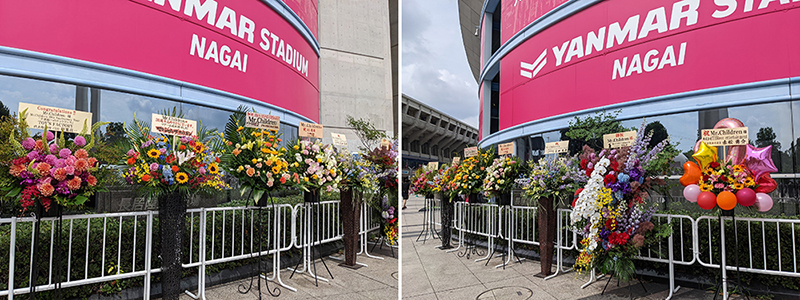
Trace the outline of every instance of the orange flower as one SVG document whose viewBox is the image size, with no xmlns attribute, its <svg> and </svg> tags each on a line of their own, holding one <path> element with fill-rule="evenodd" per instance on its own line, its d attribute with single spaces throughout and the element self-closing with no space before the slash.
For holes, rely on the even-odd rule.
<svg viewBox="0 0 800 300">
<path fill-rule="evenodd" d="M 97 179 L 93 175 L 89 175 L 87 178 L 87 182 L 89 186 L 95 186 L 97 183 Z"/>
<path fill-rule="evenodd" d="M 38 190 L 40 191 L 42 196 L 47 197 L 53 194 L 54 188 L 51 184 L 47 183 L 46 184 L 42 184 L 38 186 Z"/>
<path fill-rule="evenodd" d="M 80 159 L 75 162 L 75 170 L 81 172 L 86 171 L 88 167 L 88 161 L 85 159 Z"/>
<path fill-rule="evenodd" d="M 286 178 L 285 177 L 281 177 L 280 180 L 281 184 L 284 184 L 286 182 Z"/>
<path fill-rule="evenodd" d="M 246 174 L 250 177 L 252 177 L 255 173 L 255 169 L 253 168 L 248 168 L 246 172 Z"/>
<path fill-rule="evenodd" d="M 63 168 L 59 168 L 54 172 L 53 176 L 56 180 L 61 181 L 65 180 L 67 175 L 67 173 L 65 169 Z"/>
<path fill-rule="evenodd" d="M 126 163 L 129 165 L 133 165 L 135 162 L 135 161 L 134 157 L 129 157 L 131 158 L 128 158 Z"/>
<path fill-rule="evenodd" d="M 97 159 L 93 157 L 89 157 L 91 158 L 88 158 L 88 167 L 90 168 L 95 166 L 97 162 Z"/>
<path fill-rule="evenodd" d="M 17 164 L 19 165 L 12 165 L 9 172 L 12 175 L 16 177 L 20 175 L 23 171 L 27 170 L 27 168 L 26 166 L 22 164 Z"/>
<path fill-rule="evenodd" d="M 266 147 L 271 147 L 272 145 L 272 143 L 268 142 L 265 143 Z"/>
<path fill-rule="evenodd" d="M 76 158 L 80 159 L 84 159 L 88 158 L 88 152 L 84 149 L 80 149 L 75 152 L 75 154 Z"/>
<path fill-rule="evenodd" d="M 238 156 L 239 153 L 241 153 L 241 150 L 238 148 L 235 149 L 231 152 L 235 155 L 233 156 Z"/>
<path fill-rule="evenodd" d="M 186 149 L 185 145 L 180 145 L 179 149 L 181 150 L 185 150 Z"/>
<path fill-rule="evenodd" d="M 149 182 L 152 178 L 152 176 L 148 174 L 146 174 L 142 176 L 141 180 L 145 182 Z"/>
<path fill-rule="evenodd" d="M 173 172 L 177 172 L 179 171 L 179 167 L 174 165 L 171 167 L 171 168 Z"/>
<path fill-rule="evenodd" d="M 44 176 L 49 175 L 49 174 L 51 167 L 49 164 L 45 163 L 39 163 L 36 168 L 42 176 Z"/>
<path fill-rule="evenodd" d="M 80 179 L 81 178 L 76 176 L 71 179 L 72 180 L 67 181 L 67 186 L 69 189 L 74 191 L 75 190 L 79 189 L 81 186 L 82 180 Z"/>
</svg>

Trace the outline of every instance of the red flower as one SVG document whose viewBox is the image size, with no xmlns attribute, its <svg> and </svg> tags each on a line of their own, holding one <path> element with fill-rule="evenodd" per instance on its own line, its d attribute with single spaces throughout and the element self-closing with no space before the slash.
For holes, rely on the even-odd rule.
<svg viewBox="0 0 800 300">
<path fill-rule="evenodd" d="M 724 175 L 723 174 L 720 178 L 721 181 L 726 182 L 728 181 L 728 178 Z"/>
<path fill-rule="evenodd" d="M 580 168 L 583 169 L 587 169 L 588 163 L 587 158 L 586 160 L 585 158 L 581 160 L 580 164 Z"/>
<path fill-rule="evenodd" d="M 618 172 L 619 172 L 619 165 L 617 161 L 615 160 L 611 160 L 609 165 L 615 173 Z"/>
<path fill-rule="evenodd" d="M 626 233 L 621 233 L 611 232 L 609 235 L 609 243 L 616 245 L 623 245 L 628 241 L 629 237 L 630 236 Z"/>
<path fill-rule="evenodd" d="M 589 177 L 591 177 L 591 173 L 593 172 L 593 169 L 586 169 L 586 175 Z"/>
<path fill-rule="evenodd" d="M 717 162 L 711 162 L 709 165 L 710 167 L 715 169 L 720 167 L 720 164 Z"/>
<path fill-rule="evenodd" d="M 611 230 L 615 230 L 617 225 L 617 223 L 615 219 L 607 219 L 605 223 L 605 225 L 606 229 Z"/>
<path fill-rule="evenodd" d="M 87 182 L 89 185 L 90 186 L 95 186 L 97 184 L 97 180 L 95 176 L 91 175 L 90 174 L 87 178 Z"/>
<path fill-rule="evenodd" d="M 617 182 L 616 181 L 616 176 L 613 174 L 608 174 L 604 177 L 604 181 L 606 185 Z"/>
</svg>

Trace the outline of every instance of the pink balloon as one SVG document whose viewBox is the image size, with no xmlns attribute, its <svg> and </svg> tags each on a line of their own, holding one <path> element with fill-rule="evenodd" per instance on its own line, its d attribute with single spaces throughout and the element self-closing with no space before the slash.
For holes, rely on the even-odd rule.
<svg viewBox="0 0 800 300">
<path fill-rule="evenodd" d="M 749 206 L 753 205 L 756 201 L 757 199 L 756 192 L 749 188 L 743 188 L 736 193 L 737 201 L 740 204 L 744 206 Z"/>
<path fill-rule="evenodd" d="M 755 204 L 759 211 L 761 212 L 765 212 L 770 210 L 773 206 L 773 200 L 768 194 L 762 193 L 757 193 L 756 196 L 756 200 Z"/>
<path fill-rule="evenodd" d="M 755 174 L 755 180 L 758 181 L 760 177 L 764 174 L 778 171 L 772 160 L 772 145 L 762 148 L 758 148 L 751 145 L 747 145 L 746 154 L 744 161 L 745 166 L 752 172 Z"/>
<path fill-rule="evenodd" d="M 745 157 L 746 153 L 746 146 L 728 146 L 728 152 L 726 156 L 725 161 L 732 161 L 733 164 L 741 164 Z M 727 128 L 737 128 L 744 127 L 744 124 L 740 120 L 733 118 L 725 118 L 715 123 L 714 129 Z"/>
<path fill-rule="evenodd" d="M 694 203 L 697 202 L 697 198 L 698 196 L 701 192 L 701 190 L 699 186 L 695 184 L 690 184 L 692 185 L 687 185 L 684 189 L 683 194 L 686 199 L 687 200 Z"/>
</svg>

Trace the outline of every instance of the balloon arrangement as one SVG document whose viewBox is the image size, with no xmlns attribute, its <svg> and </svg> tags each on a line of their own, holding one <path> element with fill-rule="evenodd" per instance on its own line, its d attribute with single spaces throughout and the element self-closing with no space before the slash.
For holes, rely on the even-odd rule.
<svg viewBox="0 0 800 300">
<path fill-rule="evenodd" d="M 685 187 L 683 193 L 684 197 L 691 202 L 695 202 L 702 208 L 708 210 L 712 209 L 718 205 L 722 210 L 731 210 L 738 204 L 748 207 L 754 205 L 760 212 L 765 212 L 771 209 L 773 205 L 773 200 L 767 193 L 774 191 L 777 187 L 775 180 L 770 177 L 769 173 L 778 171 L 772 160 L 772 145 L 760 149 L 751 145 L 729 146 L 729 150 L 724 162 L 718 162 L 717 147 L 709 146 L 701 140 L 695 144 L 693 157 L 700 165 L 690 161 L 683 165 L 684 173 L 679 182 Z M 745 127 L 743 123 L 737 119 L 731 118 L 721 119 L 713 129 Z"/>
</svg>

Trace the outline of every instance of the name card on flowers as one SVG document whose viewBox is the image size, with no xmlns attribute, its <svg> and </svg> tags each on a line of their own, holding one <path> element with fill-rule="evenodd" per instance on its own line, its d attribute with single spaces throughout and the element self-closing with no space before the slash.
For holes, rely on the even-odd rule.
<svg viewBox="0 0 800 300">
<path fill-rule="evenodd" d="M 464 157 L 467 158 L 476 156 L 480 153 L 479 152 L 476 145 L 475 147 L 469 147 L 464 149 Z"/>
<path fill-rule="evenodd" d="M 514 151 L 514 147 L 515 143 L 513 142 L 509 142 L 511 143 L 499 144 L 498 147 L 498 155 L 513 155 Z"/>
<path fill-rule="evenodd" d="M 550 154 L 554 154 L 567 153 L 568 149 L 569 141 L 559 141 L 555 142 L 547 143 L 545 145 L 544 153 L 545 155 Z"/>
<path fill-rule="evenodd" d="M 332 139 L 333 141 L 333 145 L 338 146 L 345 147 L 346 149 L 347 145 L 346 135 L 345 137 L 345 135 L 331 132 Z"/>
<path fill-rule="evenodd" d="M 27 109 L 26 116 L 26 121 L 29 127 L 44 130 L 46 125 L 48 130 L 57 132 L 59 131 L 75 133 L 80 133 L 85 125 L 89 127 L 92 125 L 92 113 L 33 104 L 23 103 L 19 103 L 19 113 Z"/>
<path fill-rule="evenodd" d="M 452 160 L 452 164 L 456 164 L 460 163 L 460 157 L 453 157 Z"/>
<path fill-rule="evenodd" d="M 380 147 L 383 148 L 387 148 L 387 149 L 391 148 L 392 143 L 391 142 L 389 139 L 383 138 L 381 140 Z"/>
<path fill-rule="evenodd" d="M 193 120 L 184 119 L 160 114 L 152 114 L 151 132 L 162 133 L 160 134 L 179 136 L 196 136 L 197 122 Z"/>
<path fill-rule="evenodd" d="M 323 125 L 319 124 L 315 124 L 302 122 L 299 122 L 299 136 L 302 137 L 319 138 L 323 138 Z"/>
<path fill-rule="evenodd" d="M 246 115 L 245 127 L 276 131 L 280 130 L 280 116 L 269 115 L 267 114 L 262 114 L 251 112 L 247 112 Z"/>
<path fill-rule="evenodd" d="M 748 127 L 740 127 L 736 128 L 706 129 L 702 130 L 701 137 L 702 141 L 709 146 L 732 146 L 747 145 L 749 142 Z"/>
<path fill-rule="evenodd" d="M 439 165 L 438 161 L 434 161 L 432 162 L 428 162 L 428 166 L 429 170 L 437 170 L 439 169 Z"/>
<path fill-rule="evenodd" d="M 621 132 L 603 135 L 604 147 L 606 149 L 612 149 L 625 147 L 632 146 L 636 139 L 637 131 L 633 131 Z"/>
</svg>

